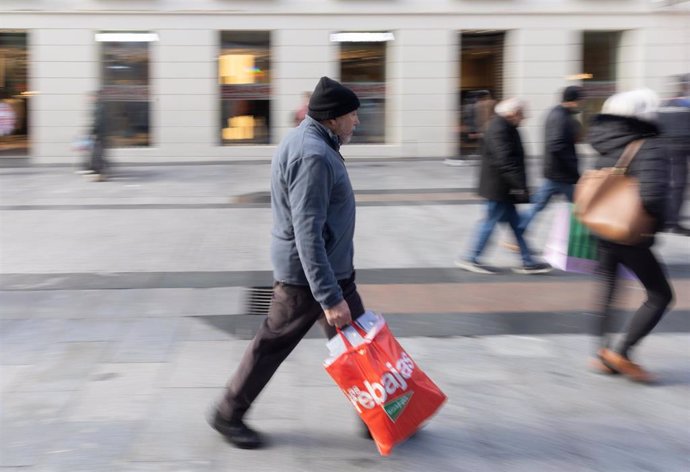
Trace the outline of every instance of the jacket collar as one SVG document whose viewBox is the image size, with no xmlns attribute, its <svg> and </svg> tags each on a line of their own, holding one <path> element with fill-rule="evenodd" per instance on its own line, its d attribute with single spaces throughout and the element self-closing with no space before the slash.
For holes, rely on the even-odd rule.
<svg viewBox="0 0 690 472">
<path fill-rule="evenodd" d="M 341 145 L 341 142 L 339 137 L 329 129 L 308 115 L 307 115 L 303 122 L 304 126 L 309 126 L 313 127 L 323 136 L 326 141 L 334 150 L 338 152 Z"/>
</svg>

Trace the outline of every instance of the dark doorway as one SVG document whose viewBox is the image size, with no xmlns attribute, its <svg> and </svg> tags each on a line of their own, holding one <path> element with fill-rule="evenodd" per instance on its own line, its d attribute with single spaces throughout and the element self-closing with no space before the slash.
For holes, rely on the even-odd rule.
<svg viewBox="0 0 690 472">
<path fill-rule="evenodd" d="M 28 36 L 26 32 L 6 31 L 0 31 L 0 156 L 15 157 L 25 157 L 29 154 L 30 136 L 29 103 L 32 93 L 28 88 L 29 57 L 28 52 Z"/>
<path fill-rule="evenodd" d="M 493 108 L 496 102 L 502 99 L 503 91 L 503 80 L 504 44 L 505 32 L 494 30 L 481 30 L 477 31 L 465 31 L 460 34 L 460 81 L 458 87 L 458 112 L 457 127 L 459 148 L 458 153 L 461 159 L 473 159 L 479 156 L 482 140 L 482 135 L 488 121 L 493 115 Z"/>
</svg>

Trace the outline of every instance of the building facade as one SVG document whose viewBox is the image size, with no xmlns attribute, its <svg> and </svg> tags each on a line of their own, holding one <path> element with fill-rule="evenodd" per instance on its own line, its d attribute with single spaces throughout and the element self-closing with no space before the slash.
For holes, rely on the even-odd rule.
<svg viewBox="0 0 690 472">
<path fill-rule="evenodd" d="M 74 161 L 73 141 L 89 128 L 90 94 L 102 90 L 109 119 L 113 159 L 126 162 L 218 161 L 268 159 L 283 135 L 294 125 L 294 114 L 322 74 L 347 83 L 362 97 L 361 124 L 347 153 L 348 158 L 446 158 L 477 153 L 470 106 L 478 90 L 489 90 L 496 99 L 521 95 L 530 105 L 522 135 L 529 154 L 540 154 L 543 113 L 557 102 L 561 88 L 573 83 L 582 84 L 587 90 L 584 119 L 596 112 L 605 98 L 616 91 L 646 86 L 666 95 L 670 77 L 690 71 L 690 2 L 666 0 L 237 0 L 2 0 L 0 12 L 0 156 L 42 163 Z"/>
</svg>

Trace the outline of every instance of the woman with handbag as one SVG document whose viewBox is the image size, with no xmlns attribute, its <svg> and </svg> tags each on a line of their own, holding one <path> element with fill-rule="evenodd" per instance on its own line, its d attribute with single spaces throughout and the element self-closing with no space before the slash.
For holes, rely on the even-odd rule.
<svg viewBox="0 0 690 472">
<path fill-rule="evenodd" d="M 634 381 L 645 383 L 653 382 L 653 376 L 631 360 L 632 349 L 657 325 L 673 299 L 673 293 L 663 268 L 651 249 L 654 244 L 654 234 L 664 226 L 664 214 L 669 184 L 669 163 L 661 141 L 657 124 L 658 96 L 652 90 L 642 89 L 613 95 L 604 103 L 601 114 L 595 116 L 590 125 L 588 140 L 599 154 L 595 167 L 599 169 L 620 166 L 620 159 L 627 147 L 627 154 L 632 156 L 625 173 L 636 181 L 643 210 L 655 220 L 650 232 L 634 241 L 615 241 L 599 234 L 598 264 L 599 286 L 601 294 L 597 332 L 602 341 L 592 362 L 593 368 L 602 373 L 619 373 Z M 646 290 L 647 299 L 636 311 L 620 343 L 612 347 L 610 336 L 612 330 L 611 308 L 619 276 L 617 268 L 620 263 L 635 274 Z"/>
</svg>

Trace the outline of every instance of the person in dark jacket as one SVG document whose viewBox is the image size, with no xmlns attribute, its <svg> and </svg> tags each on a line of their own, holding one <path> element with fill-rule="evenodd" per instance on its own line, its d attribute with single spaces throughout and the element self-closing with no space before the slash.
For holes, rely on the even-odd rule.
<svg viewBox="0 0 690 472">
<path fill-rule="evenodd" d="M 552 109 L 547 116 L 545 123 L 544 152 L 544 182 L 533 198 L 533 206 L 521 217 L 521 228 L 525 233 L 527 228 L 536 215 L 545 208 L 554 195 L 561 194 L 565 196 L 569 202 L 573 202 L 574 186 L 580 176 L 578 165 L 578 159 L 575 145 L 579 138 L 581 130 L 580 124 L 573 116 L 579 112 L 579 103 L 583 96 L 582 88 L 578 86 L 568 86 L 563 91 L 561 103 Z"/>
<path fill-rule="evenodd" d="M 680 222 L 682 208 L 684 201 L 688 178 L 688 161 L 690 161 L 690 73 L 679 78 L 678 93 L 675 97 L 665 102 L 659 113 L 660 125 L 663 137 L 671 163 L 671 180 L 667 203 L 667 209 L 665 231 L 690 237 L 690 228 L 683 226 Z"/>
<path fill-rule="evenodd" d="M 631 360 L 632 350 L 659 322 L 674 297 L 664 270 L 651 249 L 655 241 L 652 236 L 643 242 L 633 246 L 619 244 L 603 239 L 599 239 L 598 266 L 599 283 L 601 295 L 598 311 L 599 319 L 596 333 L 601 338 L 592 366 L 598 371 L 604 373 L 620 373 L 632 380 L 645 383 L 654 381 L 652 375 Z M 652 90 L 642 89 L 613 95 L 604 103 L 601 114 L 594 117 L 589 130 L 588 140 L 600 155 L 596 162 L 596 168 L 613 167 L 627 145 L 633 141 L 643 139 L 644 143 L 629 166 L 628 173 L 638 179 L 641 198 L 646 211 L 656 218 L 658 230 L 663 228 L 667 194 L 669 186 L 669 163 L 657 126 L 659 99 Z M 621 264 L 631 270 L 641 282 L 647 292 L 647 299 L 634 314 L 621 342 L 614 346 L 610 339 L 612 305 L 619 277 L 617 268 Z"/>
<path fill-rule="evenodd" d="M 548 264 L 535 262 L 519 227 L 520 219 L 515 204 L 529 202 L 529 198 L 524 161 L 524 152 L 518 128 L 524 117 L 525 102 L 517 98 L 511 98 L 499 103 L 495 109 L 496 115 L 490 123 L 485 136 L 480 174 L 479 195 L 486 199 L 486 217 L 480 225 L 473 245 L 466 257 L 456 260 L 455 264 L 462 269 L 478 273 L 496 273 L 495 269 L 480 263 L 479 259 L 486 246 L 497 223 L 508 223 L 512 229 L 518 242 L 523 263 L 521 267 L 513 270 L 518 273 L 533 274 L 549 272 L 551 268 Z"/>
<path fill-rule="evenodd" d="M 249 449 L 263 447 L 262 436 L 245 424 L 243 419 L 247 411 L 281 364 L 316 322 L 321 322 L 327 335 L 334 336 L 338 328 L 350 323 L 365 311 L 356 287 L 353 260 L 353 240 L 355 224 L 355 198 L 343 157 L 339 151 L 342 144 L 347 144 L 359 122 L 357 112 L 361 102 L 353 91 L 328 77 L 322 77 L 310 98 L 307 115 L 297 128 L 292 129 L 281 142 L 274 155 L 271 167 L 271 204 L 273 219 L 271 254 L 274 276 L 273 295 L 268 315 L 246 350 L 221 402 L 210 419 L 211 425 L 237 447 Z"/>
<path fill-rule="evenodd" d="M 90 178 L 95 181 L 104 181 L 106 178 L 105 173 L 108 163 L 105 156 L 108 135 L 105 105 L 103 98 L 103 90 L 95 92 L 93 108 L 93 120 L 91 129 L 92 143 L 88 168 L 90 172 Z"/>
</svg>

